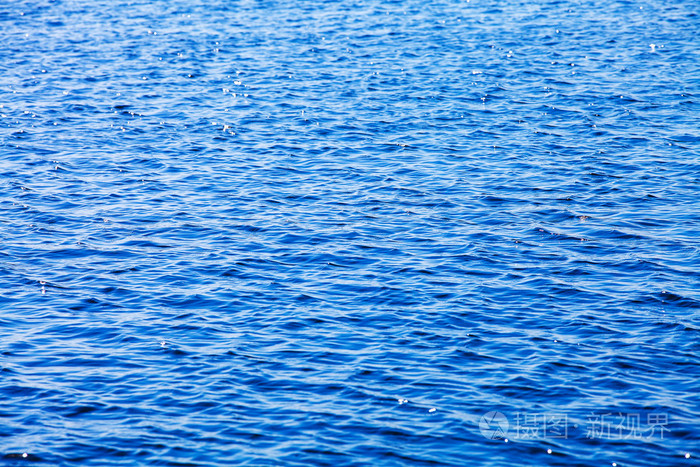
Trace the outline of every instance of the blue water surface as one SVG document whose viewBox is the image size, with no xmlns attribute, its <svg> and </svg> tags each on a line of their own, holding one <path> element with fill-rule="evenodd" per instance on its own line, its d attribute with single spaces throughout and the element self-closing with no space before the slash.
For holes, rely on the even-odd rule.
<svg viewBox="0 0 700 467">
<path fill-rule="evenodd" d="M 230 0 L 18 0 L 0 4 L 0 454 L 6 465 L 337 466 L 589 465 L 594 466 L 700 465 L 700 4 L 695 0 L 403 0 Z"/>
</svg>

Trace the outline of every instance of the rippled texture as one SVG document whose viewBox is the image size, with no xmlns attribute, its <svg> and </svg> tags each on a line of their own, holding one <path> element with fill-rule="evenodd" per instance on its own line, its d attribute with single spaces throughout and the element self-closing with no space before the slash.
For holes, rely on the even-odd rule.
<svg viewBox="0 0 700 467">
<path fill-rule="evenodd" d="M 9 1 L 0 7 L 0 393 L 0 454 L 8 464 L 91 465 L 517 465 L 698 465 L 700 438 L 700 279 L 700 196 L 700 6 L 695 0 L 404 1 L 68 1 Z M 669 418 L 664 432 L 638 437 L 591 436 L 591 416 L 639 413 L 643 429 L 651 416 Z M 520 437 L 512 430 L 519 414 L 565 414 L 567 437 Z M 483 435 L 484 415 L 493 410 L 509 418 L 508 441 Z"/>
</svg>

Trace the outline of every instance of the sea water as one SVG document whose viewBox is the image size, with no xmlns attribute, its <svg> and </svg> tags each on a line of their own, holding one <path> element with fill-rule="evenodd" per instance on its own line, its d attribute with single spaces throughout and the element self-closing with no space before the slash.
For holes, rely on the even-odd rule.
<svg viewBox="0 0 700 467">
<path fill-rule="evenodd" d="M 435 1 L 345 0 L 133 1 L 21 0 L 0 5 L 0 454 L 8 465 L 379 465 L 383 466 L 542 465 L 699 465 L 700 403 L 700 4 L 693 0 L 441 0 Z"/>
</svg>

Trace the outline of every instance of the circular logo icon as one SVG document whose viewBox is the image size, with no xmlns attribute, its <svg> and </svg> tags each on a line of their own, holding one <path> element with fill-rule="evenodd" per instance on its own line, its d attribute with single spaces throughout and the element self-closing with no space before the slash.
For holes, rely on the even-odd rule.
<svg viewBox="0 0 700 467">
<path fill-rule="evenodd" d="M 492 439 L 505 439 L 509 427 L 509 423 L 505 415 L 500 412 L 494 411 L 489 411 L 481 417 L 479 427 L 482 434 L 485 438 Z"/>
</svg>

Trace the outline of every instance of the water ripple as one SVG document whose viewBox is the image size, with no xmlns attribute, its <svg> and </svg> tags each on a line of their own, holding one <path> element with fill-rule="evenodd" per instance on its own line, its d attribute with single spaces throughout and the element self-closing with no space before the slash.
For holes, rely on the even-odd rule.
<svg viewBox="0 0 700 467">
<path fill-rule="evenodd" d="M 700 11 L 694 1 L 590 2 L 453 1 L 232 2 L 213 5 L 199 1 L 66 2 L 23 0 L 1 8 L 0 159 L 0 391 L 4 399 L 0 452 L 4 463 L 62 465 L 463 465 L 465 457 L 483 465 L 697 465 L 700 302 L 698 222 L 699 120 L 697 42 Z"/>
</svg>

